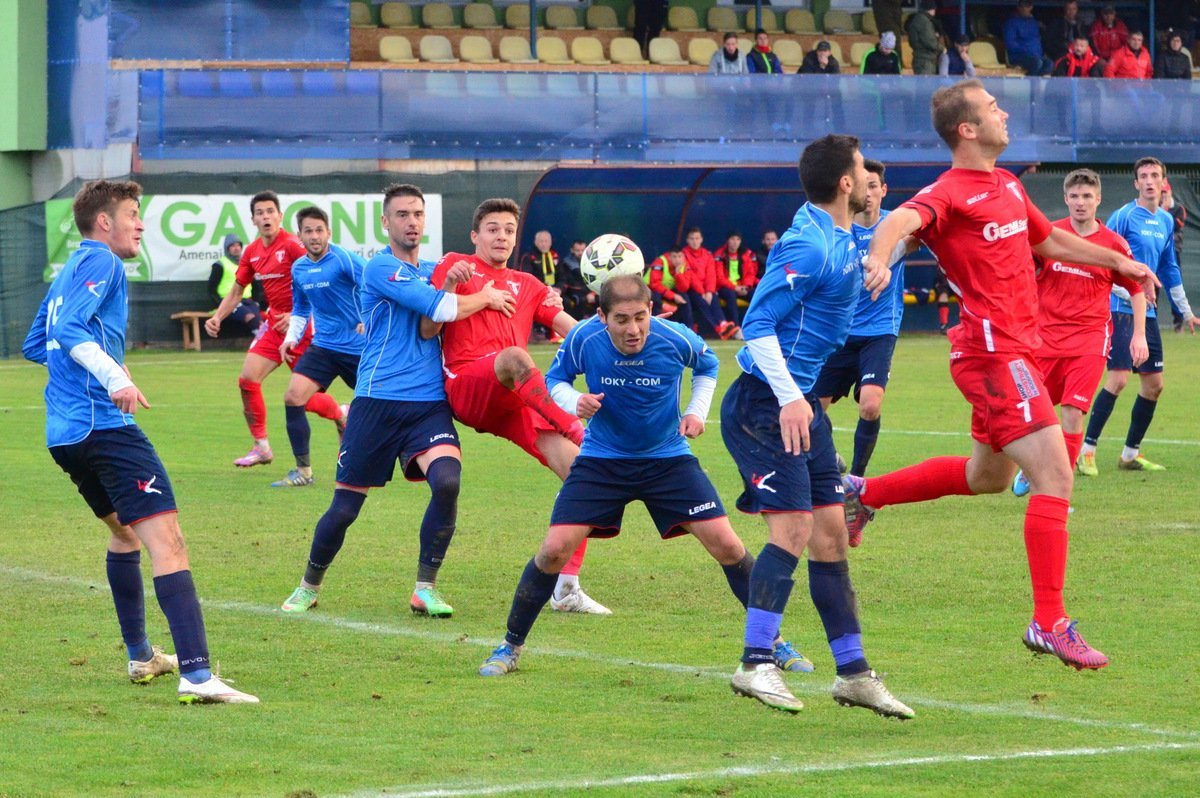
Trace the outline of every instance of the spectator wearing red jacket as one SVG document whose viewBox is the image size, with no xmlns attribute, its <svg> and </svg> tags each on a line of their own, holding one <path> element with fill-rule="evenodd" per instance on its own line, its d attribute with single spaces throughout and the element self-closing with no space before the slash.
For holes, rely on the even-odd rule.
<svg viewBox="0 0 1200 798">
<path fill-rule="evenodd" d="M 699 227 L 688 229 L 683 255 L 692 274 L 692 284 L 688 296 L 693 308 L 694 315 L 707 324 L 715 335 L 726 341 L 740 331 L 740 327 L 722 314 L 719 303 L 721 297 L 717 265 L 711 251 L 702 246 L 703 236 Z M 736 293 L 730 285 L 726 290 L 728 296 L 732 296 L 734 311 L 736 317 Z"/>
<path fill-rule="evenodd" d="M 691 275 L 680 247 L 674 246 L 649 263 L 646 269 L 646 281 L 651 291 L 652 299 L 652 312 L 657 316 L 665 316 L 692 329 L 694 323 L 687 294 L 691 286 Z M 665 313 L 664 302 L 670 303 L 675 308 Z"/>
<path fill-rule="evenodd" d="M 1096 54 L 1102 59 L 1106 61 L 1112 58 L 1114 54 L 1126 45 L 1130 35 L 1125 23 L 1116 17 L 1115 7 L 1111 5 L 1105 5 L 1101 11 L 1100 15 L 1092 25 L 1089 33 Z"/>
<path fill-rule="evenodd" d="M 1081 36 L 1075 39 L 1070 50 L 1055 63 L 1053 75 L 1064 77 L 1102 77 L 1104 70 L 1104 63 L 1091 49 L 1086 37 Z"/>
<path fill-rule="evenodd" d="M 1149 79 L 1153 78 L 1153 65 L 1148 52 L 1143 46 L 1144 37 L 1140 31 L 1130 32 L 1127 45 L 1115 52 L 1105 67 L 1104 76 L 1108 78 Z"/>
<path fill-rule="evenodd" d="M 758 281 L 758 266 L 756 254 L 748 248 L 742 246 L 743 240 L 739 231 L 732 231 L 727 237 L 725 244 L 714 252 L 714 259 L 717 263 L 719 283 L 721 279 L 736 293 L 734 321 L 739 321 L 737 310 L 737 299 L 744 299 L 748 302 L 752 297 L 754 289 Z"/>
</svg>

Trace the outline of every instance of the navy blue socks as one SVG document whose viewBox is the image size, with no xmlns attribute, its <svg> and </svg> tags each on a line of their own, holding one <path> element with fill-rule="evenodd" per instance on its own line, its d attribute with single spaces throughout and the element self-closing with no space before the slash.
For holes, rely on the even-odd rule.
<svg viewBox="0 0 1200 798">
<path fill-rule="evenodd" d="M 773 661 L 772 652 L 773 644 L 781 625 L 784 611 L 794 583 L 792 577 L 799 559 L 776 545 L 767 543 L 753 565 L 750 578 L 750 588 L 744 640 L 744 651 L 741 661 L 747 665 Z"/>
<path fill-rule="evenodd" d="M 452 457 L 440 457 L 429 464 L 425 474 L 431 495 L 420 529 L 420 546 L 417 582 L 434 582 L 455 531 L 458 499 L 461 479 L 461 461 Z"/>
<path fill-rule="evenodd" d="M 1145 398 L 1139 394 L 1134 402 L 1131 414 L 1131 420 L 1126 439 L 1125 445 L 1132 449 L 1140 449 L 1142 441 L 1154 417 L 1157 401 Z"/>
<path fill-rule="evenodd" d="M 853 460 L 850 469 L 850 473 L 856 476 L 865 476 L 866 469 L 877 442 L 880 428 L 880 418 L 869 420 L 860 418 L 858 422 L 854 436 Z"/>
<path fill-rule="evenodd" d="M 344 489 L 335 489 L 330 507 L 317 523 L 312 542 L 309 561 L 303 580 L 310 585 L 317 586 L 321 584 L 326 570 L 333 561 L 343 545 L 346 531 L 356 519 L 366 498 L 366 494 Z"/>
<path fill-rule="evenodd" d="M 292 451 L 299 467 L 307 467 L 310 463 L 310 443 L 311 429 L 307 419 L 305 407 L 285 405 L 286 428 Z"/>
<path fill-rule="evenodd" d="M 544 573 L 537 568 L 535 561 L 531 559 L 525 568 L 515 592 L 507 623 L 506 642 L 515 647 L 523 645 L 526 638 L 542 609 L 552 596 L 558 575 Z"/>
<path fill-rule="evenodd" d="M 742 559 L 733 564 L 721 566 L 731 590 L 743 607 L 747 607 L 749 600 L 750 580 L 755 561 L 753 556 L 747 550 Z"/>
<path fill-rule="evenodd" d="M 1117 396 L 1103 388 L 1096 397 L 1093 403 L 1083 443 L 1090 446 L 1095 447 L 1102 432 L 1114 408 Z"/>
<path fill-rule="evenodd" d="M 108 551 L 106 561 L 107 575 L 123 640 L 127 648 L 129 659 L 144 662 L 152 658 L 152 650 L 145 632 L 144 590 L 140 567 L 141 551 L 122 553 Z"/>
<path fill-rule="evenodd" d="M 201 609 L 190 570 L 184 570 L 154 578 L 154 589 L 160 606 L 167 619 L 174 643 L 181 676 L 191 682 L 200 683 L 211 678 L 207 640 Z"/>
<path fill-rule="evenodd" d="M 862 644 L 854 591 L 851 583 L 847 561 L 831 562 L 818 562 L 810 560 L 808 564 L 810 595 L 822 621 L 837 668 L 837 674 L 843 676 L 860 673 L 869 669 Z"/>
</svg>

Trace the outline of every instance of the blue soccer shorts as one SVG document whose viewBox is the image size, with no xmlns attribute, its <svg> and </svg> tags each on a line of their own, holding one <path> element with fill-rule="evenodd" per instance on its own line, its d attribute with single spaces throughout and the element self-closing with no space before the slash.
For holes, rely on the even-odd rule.
<svg viewBox="0 0 1200 798">
<path fill-rule="evenodd" d="M 120 523 L 128 526 L 151 517 L 178 510 L 172 488 L 165 469 L 153 446 L 139 427 L 132 424 L 121 427 L 94 431 L 78 443 L 52 447 L 49 450 L 54 460 L 70 477 L 97 518 L 103 518 L 115 512 Z"/>
<path fill-rule="evenodd" d="M 448 403 L 444 400 L 414 402 L 356 397 L 352 402 L 337 462 L 336 483 L 352 487 L 380 487 L 392 480 L 396 462 L 400 461 L 403 475 L 410 481 L 424 481 L 425 476 L 415 461 L 417 457 L 436 446 L 445 445 L 461 448 Z"/>
<path fill-rule="evenodd" d="M 306 349 L 294 367 L 292 372 L 302 375 L 316 383 L 323 390 L 329 387 L 336 378 L 340 377 L 344 383 L 352 389 L 356 387 L 360 356 L 345 353 L 313 345 Z"/>
</svg>

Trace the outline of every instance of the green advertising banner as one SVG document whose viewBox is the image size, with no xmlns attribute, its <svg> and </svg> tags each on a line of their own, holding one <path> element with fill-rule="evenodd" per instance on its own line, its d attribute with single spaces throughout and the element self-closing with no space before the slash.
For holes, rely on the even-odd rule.
<svg viewBox="0 0 1200 798">
<path fill-rule="evenodd" d="M 137 259 L 126 262 L 126 274 L 131 281 L 202 281 L 208 278 L 212 264 L 221 257 L 224 237 L 232 233 L 247 244 L 257 235 L 250 221 L 249 195 L 143 195 L 140 209 L 146 227 Z M 330 215 L 332 242 L 368 259 L 385 246 L 388 240 L 381 224 L 382 202 L 380 195 L 331 194 L 327 195 L 280 195 L 284 229 L 294 230 L 294 213 L 309 205 L 317 205 Z M 72 219 L 71 199 L 51 200 L 45 204 L 47 264 L 44 277 L 49 283 L 83 240 Z M 442 256 L 442 195 L 426 194 L 426 228 L 420 251 L 421 258 L 435 260 Z"/>
</svg>

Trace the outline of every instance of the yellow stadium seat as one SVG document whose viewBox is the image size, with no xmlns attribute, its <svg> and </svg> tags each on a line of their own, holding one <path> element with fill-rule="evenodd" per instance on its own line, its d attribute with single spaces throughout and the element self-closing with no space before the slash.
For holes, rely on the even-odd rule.
<svg viewBox="0 0 1200 798">
<path fill-rule="evenodd" d="M 379 51 L 381 59 L 390 63 L 403 64 L 416 64 L 419 60 L 414 57 L 409 39 L 403 36 L 395 35 L 381 37 L 379 44 Z"/>
<path fill-rule="evenodd" d="M 786 12 L 784 27 L 786 32 L 791 34 L 812 35 L 821 33 L 816 26 L 815 20 L 811 11 L 800 9 L 792 9 Z"/>
<path fill-rule="evenodd" d="M 784 32 L 779 26 L 776 15 L 772 10 L 764 7 L 762 10 L 761 22 L 762 20 L 761 28 L 766 32 L 773 35 Z M 746 14 L 746 27 L 747 32 L 754 32 L 760 27 L 757 23 L 757 14 L 754 8 L 748 8 Z"/>
<path fill-rule="evenodd" d="M 636 40 L 631 37 L 615 37 L 610 44 L 609 51 L 610 58 L 615 64 L 626 65 L 644 65 L 648 63 L 643 57 L 640 46 Z"/>
<path fill-rule="evenodd" d="M 872 43 L 860 42 L 856 42 L 851 45 L 850 52 L 850 63 L 854 65 L 856 69 L 860 67 L 864 58 L 876 45 Z"/>
<path fill-rule="evenodd" d="M 422 61 L 430 63 L 458 63 L 459 59 L 454 56 L 451 44 L 447 37 L 434 34 L 428 34 L 421 37 L 419 44 L 419 54 Z"/>
<path fill-rule="evenodd" d="M 829 43 L 831 47 L 831 55 L 838 61 L 840 65 L 844 66 L 846 62 L 844 59 L 843 52 L 838 41 L 832 39 Z M 859 64 L 855 63 L 854 65 L 857 70 Z M 813 46 L 815 49 L 815 42 Z"/>
<path fill-rule="evenodd" d="M 706 37 L 697 37 L 689 40 L 687 48 L 687 59 L 691 64 L 704 67 L 708 67 L 713 56 L 721 46 L 711 39 Z"/>
<path fill-rule="evenodd" d="M 667 22 L 667 29 L 672 31 L 687 32 L 698 32 L 704 30 L 701 26 L 695 9 L 688 6 L 673 6 L 668 9 Z"/>
<path fill-rule="evenodd" d="M 528 39 L 520 36 L 503 36 L 499 43 L 499 57 L 502 62 L 513 64 L 534 64 L 538 61 L 532 57 Z"/>
<path fill-rule="evenodd" d="M 798 69 L 803 62 L 805 53 L 802 45 L 797 40 L 783 39 L 774 42 L 772 48 L 775 53 L 778 57 L 782 66 L 786 68 Z"/>
<path fill-rule="evenodd" d="M 489 3 L 473 2 L 463 7 L 463 20 L 465 28 L 482 30 L 489 29 L 497 29 L 501 27 L 497 21 L 494 8 Z"/>
<path fill-rule="evenodd" d="M 900 48 L 901 65 L 902 69 L 912 69 L 913 51 L 906 37 L 900 41 Z"/>
<path fill-rule="evenodd" d="M 526 30 L 530 29 L 530 17 L 528 4 L 519 3 L 505 7 L 505 27 L 509 29 Z"/>
<path fill-rule="evenodd" d="M 988 41 L 975 41 L 968 44 L 968 55 L 977 69 L 1003 69 L 1004 65 L 999 61 L 995 47 Z"/>
<path fill-rule="evenodd" d="M 350 2 L 350 24 L 352 28 L 374 28 L 376 26 L 372 18 L 370 7 L 366 3 L 358 2 Z"/>
<path fill-rule="evenodd" d="M 652 40 L 649 45 L 649 59 L 652 64 L 668 66 L 684 66 L 689 63 L 682 58 L 678 43 L 673 38 L 659 37 Z"/>
<path fill-rule="evenodd" d="M 587 29 L 594 30 L 614 31 L 623 30 L 620 24 L 615 11 L 611 6 L 591 5 L 586 9 L 585 20 Z"/>
<path fill-rule="evenodd" d="M 565 42 L 560 38 L 552 36 L 538 36 L 537 41 L 537 57 L 539 62 L 551 65 L 570 65 L 575 63 L 568 53 Z"/>
<path fill-rule="evenodd" d="M 405 3 L 395 2 L 386 2 L 380 8 L 381 26 L 391 29 L 413 29 L 417 28 L 413 15 L 412 7 Z"/>
<path fill-rule="evenodd" d="M 863 14 L 861 20 L 862 33 L 877 36 L 880 32 L 877 25 L 874 10 L 872 9 L 866 9 Z"/>
<path fill-rule="evenodd" d="M 825 13 L 823 21 L 823 26 L 825 34 L 853 33 L 857 32 L 852 16 L 848 12 L 836 10 L 830 10 Z"/>
<path fill-rule="evenodd" d="M 708 10 L 706 17 L 706 23 L 709 31 L 721 33 L 740 30 L 737 19 L 737 15 L 733 8 L 720 6 L 714 6 Z"/>
<path fill-rule="evenodd" d="M 570 49 L 571 57 L 578 64 L 588 66 L 596 66 L 611 65 L 611 61 L 605 57 L 603 45 L 598 38 L 591 36 L 577 36 L 572 40 Z"/>
<path fill-rule="evenodd" d="M 459 57 L 465 62 L 473 64 L 496 64 L 500 61 L 494 56 L 490 42 L 486 37 L 477 35 L 464 35 L 459 44 Z"/>
<path fill-rule="evenodd" d="M 422 7 L 422 26 L 426 28 L 454 29 L 462 27 L 454 22 L 453 12 L 449 4 L 443 3 L 428 3 Z"/>
<path fill-rule="evenodd" d="M 583 30 L 579 22 L 574 8 L 562 5 L 551 5 L 546 7 L 545 19 L 547 28 L 558 30 Z"/>
</svg>

